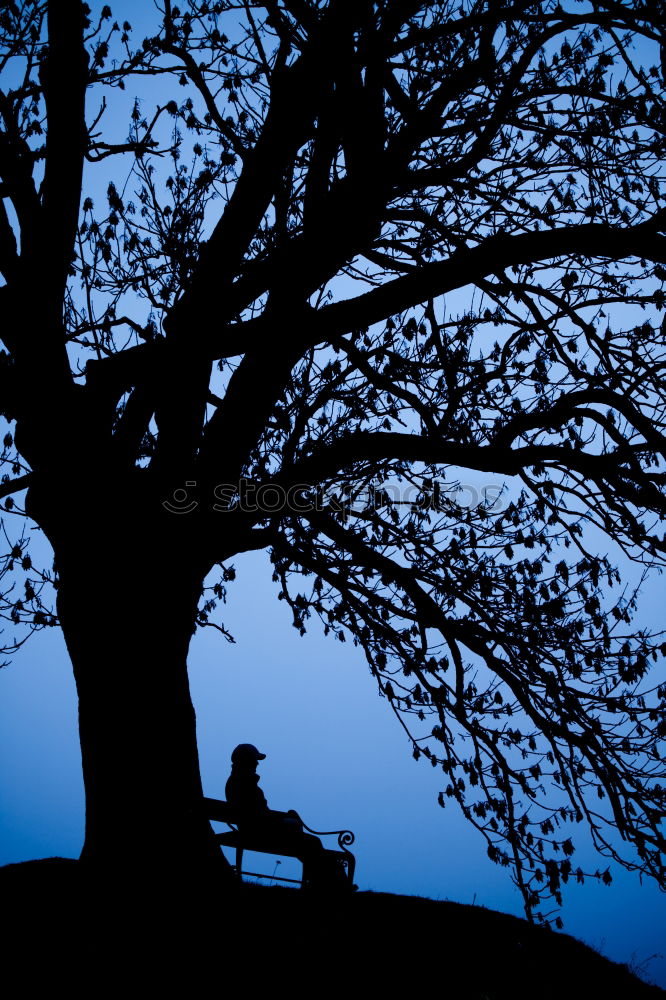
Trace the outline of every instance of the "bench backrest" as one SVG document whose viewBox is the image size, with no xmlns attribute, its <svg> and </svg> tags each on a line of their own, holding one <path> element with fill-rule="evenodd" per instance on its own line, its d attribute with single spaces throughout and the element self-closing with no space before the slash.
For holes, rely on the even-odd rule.
<svg viewBox="0 0 666 1000">
<path fill-rule="evenodd" d="M 205 797 L 204 804 L 206 811 L 206 815 L 208 819 L 227 823 L 237 823 L 236 811 L 226 801 Z"/>
</svg>

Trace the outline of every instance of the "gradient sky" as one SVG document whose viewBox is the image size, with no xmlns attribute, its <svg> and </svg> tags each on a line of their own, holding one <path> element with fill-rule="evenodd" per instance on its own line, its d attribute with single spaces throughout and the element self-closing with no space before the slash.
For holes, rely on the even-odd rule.
<svg viewBox="0 0 666 1000">
<path fill-rule="evenodd" d="M 238 742 L 253 742 L 269 756 L 260 766 L 261 783 L 270 805 L 278 809 L 296 808 L 310 826 L 319 829 L 349 827 L 356 833 L 357 879 L 360 888 L 420 895 L 482 905 L 522 916 L 522 900 L 506 872 L 487 860 L 484 839 L 463 819 L 450 799 L 443 811 L 436 802 L 444 777 L 424 760 L 414 762 L 407 739 L 375 686 L 360 650 L 324 638 L 316 623 L 304 639 L 292 627 L 289 609 L 278 601 L 267 556 L 256 552 L 233 559 L 239 574 L 220 617 L 238 641 L 233 646 L 211 629 L 196 634 L 190 654 L 190 676 L 197 717 L 205 794 L 223 798 L 230 752 Z M 73 680 L 60 632 L 50 630 L 36 634 L 0 674 L 0 864 L 55 855 L 76 857 L 82 845 L 84 809 Z M 614 885 L 564 886 L 564 929 L 618 961 L 633 962 L 636 968 L 658 953 L 645 967 L 648 977 L 666 987 L 666 895 L 651 884 L 641 885 L 638 876 L 612 868 Z M 663 619 L 663 582 L 657 577 L 645 595 L 641 618 L 654 625 Z M 607 867 L 604 859 L 595 860 L 579 833 L 576 861 L 584 868 Z M 112 4 L 115 17 L 133 20 L 131 3 Z M 287 875 L 298 870 L 298 862 L 282 859 L 278 872 Z M 251 858 L 264 871 L 273 872 L 276 858 Z M 167 810 L 154 819 L 162 837 L 168 830 Z M 104 642 L 104 628 L 113 628 L 113 621 L 100 626 L 100 643 Z"/>
</svg>

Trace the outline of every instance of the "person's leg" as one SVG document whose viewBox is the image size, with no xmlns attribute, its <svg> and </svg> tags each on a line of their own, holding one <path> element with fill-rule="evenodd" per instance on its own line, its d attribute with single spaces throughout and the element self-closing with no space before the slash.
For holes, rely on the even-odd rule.
<svg viewBox="0 0 666 1000">
<path fill-rule="evenodd" d="M 303 877 L 304 885 L 316 888 L 333 889 L 346 887 L 348 882 L 344 866 L 339 858 L 333 855 L 325 848 L 317 837 L 305 834 L 301 834 L 294 849 L 296 854 L 303 863 Z"/>
</svg>

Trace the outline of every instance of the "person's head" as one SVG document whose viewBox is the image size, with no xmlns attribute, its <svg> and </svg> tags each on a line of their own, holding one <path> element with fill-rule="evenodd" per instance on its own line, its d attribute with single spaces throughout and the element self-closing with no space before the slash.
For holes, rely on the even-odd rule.
<svg viewBox="0 0 666 1000">
<path fill-rule="evenodd" d="M 251 769 L 255 769 L 259 761 L 265 759 L 266 755 L 260 752 L 257 747 L 251 744 L 239 744 L 232 753 L 231 758 L 232 765 L 238 767 Z"/>
</svg>

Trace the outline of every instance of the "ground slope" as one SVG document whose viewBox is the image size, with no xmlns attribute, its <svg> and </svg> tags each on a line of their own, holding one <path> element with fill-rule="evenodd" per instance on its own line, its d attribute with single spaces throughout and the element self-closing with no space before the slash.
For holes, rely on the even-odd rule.
<svg viewBox="0 0 666 1000">
<path fill-rule="evenodd" d="M 106 881 L 93 881 L 78 863 L 60 858 L 0 868 L 1 928 L 5 975 L 18 970 L 23 988 L 80 984 L 95 995 L 103 987 L 152 994 L 185 986 L 188 996 L 208 996 L 212 984 L 216 992 L 246 990 L 315 995 L 335 990 L 408 992 L 411 997 L 434 991 L 451 1000 L 566 1000 L 614 995 L 629 1000 L 665 997 L 665 992 L 638 979 L 625 967 L 612 962 L 568 935 L 533 926 L 519 918 L 476 906 L 365 891 L 330 899 L 290 889 L 245 885 L 238 891 L 213 887 L 175 891 L 166 874 L 158 889 L 126 884 L 120 875 Z"/>
</svg>

